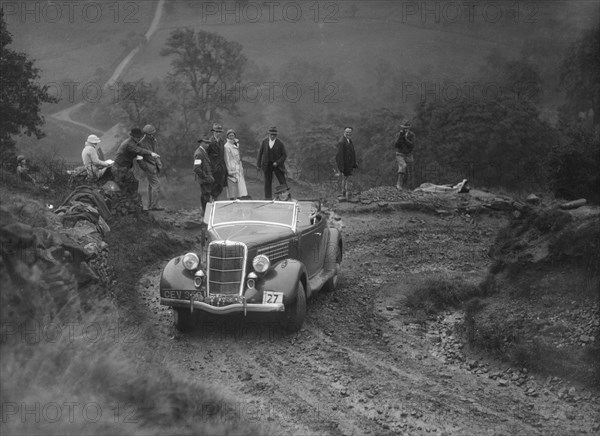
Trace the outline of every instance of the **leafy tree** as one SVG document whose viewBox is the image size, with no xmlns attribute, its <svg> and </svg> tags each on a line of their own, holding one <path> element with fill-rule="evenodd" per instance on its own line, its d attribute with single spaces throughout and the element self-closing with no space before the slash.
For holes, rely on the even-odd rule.
<svg viewBox="0 0 600 436">
<path fill-rule="evenodd" d="M 422 134 L 417 148 L 427 162 L 436 162 L 442 164 L 444 170 L 489 186 L 526 187 L 538 184 L 544 180 L 543 159 L 549 151 L 552 144 L 557 142 L 555 132 L 548 124 L 540 120 L 537 108 L 529 102 L 506 98 L 502 100 L 473 101 L 467 100 L 457 102 L 425 103 L 418 107 L 416 120 Z M 456 180 L 444 180 L 444 182 L 453 182 Z"/>
<path fill-rule="evenodd" d="M 542 91 L 542 86 L 543 82 L 539 72 L 535 65 L 525 60 L 519 60 L 515 61 L 510 61 L 506 63 L 503 69 L 503 86 L 510 94 L 514 98 L 521 101 L 526 100 L 526 101 L 535 102 L 539 101 Z"/>
<path fill-rule="evenodd" d="M 600 26 L 584 33 L 569 49 L 562 62 L 560 70 L 560 82 L 566 96 L 566 104 L 562 106 L 559 115 L 560 122 L 559 141 L 553 148 L 547 159 L 547 169 L 549 185 L 556 196 L 568 199 L 584 197 L 596 203 L 600 200 L 600 60 L 599 52 L 600 42 Z"/>
<path fill-rule="evenodd" d="M 550 188 L 557 197 L 572 200 L 583 197 L 592 202 L 598 203 L 600 199 L 600 143 L 594 140 L 591 130 L 573 124 L 566 127 L 561 133 L 560 143 L 554 146 L 548 156 L 547 163 L 548 179 Z"/>
<path fill-rule="evenodd" d="M 580 112 L 588 113 L 593 110 L 593 126 L 600 126 L 600 26 L 588 31 L 569 48 L 560 68 L 560 84 L 565 92 L 567 100 L 566 111 L 576 118 Z"/>
<path fill-rule="evenodd" d="M 229 41 L 217 34 L 200 30 L 196 31 L 188 28 L 174 30 L 167 39 L 166 46 L 159 52 L 163 56 L 175 56 L 171 64 L 172 68 L 170 75 L 175 79 L 180 79 L 193 94 L 190 107 L 203 114 L 203 118 L 208 121 L 215 117 L 215 112 L 221 110 L 235 113 L 239 99 L 236 94 L 236 85 L 239 89 L 239 82 L 247 61 L 246 57 L 242 52 L 242 45 L 236 42 Z"/>
<path fill-rule="evenodd" d="M 394 144 L 399 132 L 399 126 L 405 117 L 401 114 L 385 107 L 381 107 L 366 111 L 352 120 L 348 120 L 339 127 L 337 140 L 341 135 L 343 126 L 348 124 L 354 127 L 353 140 L 355 146 L 359 168 L 358 173 L 371 184 L 377 185 L 395 183 L 396 173 Z"/>
<path fill-rule="evenodd" d="M 522 59 L 514 60 L 507 60 L 498 49 L 493 49 L 486 58 L 486 65 L 480 69 L 480 75 L 483 82 L 494 82 L 500 87 L 502 96 L 509 97 L 522 101 L 538 102 L 541 96 L 543 85 L 543 81 L 538 68 L 534 62 L 529 60 L 525 57 L 528 52 L 524 51 Z"/>
<path fill-rule="evenodd" d="M 299 165 L 302 172 L 299 176 L 304 179 L 319 182 L 327 179 L 334 174 L 335 166 L 336 143 L 340 136 L 342 127 L 336 128 L 333 124 L 321 123 L 310 126 L 299 135 L 297 144 L 295 144 L 293 156 Z"/>
<path fill-rule="evenodd" d="M 39 85 L 36 81 L 39 77 L 39 71 L 34 65 L 33 61 L 27 59 L 26 54 L 9 49 L 8 45 L 12 43 L 12 35 L 7 29 L 2 10 L 0 9 L 0 120 L 0 142 L 2 157 L 4 161 L 10 156 L 14 156 L 15 141 L 12 136 L 23 133 L 29 136 L 33 135 L 40 140 L 44 135 L 40 128 L 45 121 L 40 112 L 42 103 L 56 103 L 58 99 L 48 94 L 48 87 Z"/>
<path fill-rule="evenodd" d="M 124 116 L 128 122 L 136 126 L 143 126 L 146 124 L 152 124 L 159 130 L 161 125 L 167 121 L 172 113 L 174 103 L 160 97 L 159 92 L 159 86 L 147 82 L 142 79 L 132 82 L 126 82 L 120 85 L 118 98 L 114 100 L 116 105 L 123 112 Z"/>
</svg>

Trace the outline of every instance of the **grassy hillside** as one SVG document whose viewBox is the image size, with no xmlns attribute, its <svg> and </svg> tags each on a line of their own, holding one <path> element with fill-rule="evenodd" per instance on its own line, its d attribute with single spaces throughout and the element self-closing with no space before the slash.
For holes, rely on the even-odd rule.
<svg viewBox="0 0 600 436">
<path fill-rule="evenodd" d="M 46 2 L 31 0 L 3 4 L 8 29 L 13 35 L 13 48 L 27 53 L 29 57 L 36 60 L 36 66 L 42 70 L 42 83 L 70 80 L 84 84 L 94 80 L 101 80 L 106 73 L 110 74 L 126 50 L 126 43 L 135 39 L 134 35 L 141 36 L 145 33 L 152 19 L 157 1 L 153 0 L 134 2 L 118 2 L 118 7 L 113 0 L 85 1 L 73 2 L 70 7 L 67 2 Z M 63 96 L 68 99 L 68 88 L 65 87 Z"/>
<path fill-rule="evenodd" d="M 537 37 L 548 38 L 556 49 L 569 42 L 579 29 L 593 23 L 593 2 L 553 2 L 535 3 L 535 10 L 524 6 L 519 9 L 490 2 L 481 2 L 470 19 L 467 11 L 460 12 L 459 19 L 453 18 L 451 10 L 439 8 L 438 2 L 431 2 L 427 7 L 432 13 L 407 9 L 406 3 L 389 1 L 345 1 L 332 3 L 337 7 L 321 6 L 317 18 L 314 4 L 302 4 L 301 19 L 296 22 L 291 21 L 296 10 L 282 2 L 280 7 L 273 9 L 271 20 L 268 9 L 261 9 L 262 19 L 257 22 L 251 22 L 256 13 L 250 8 L 230 6 L 219 6 L 214 14 L 209 14 L 206 8 L 189 6 L 187 2 L 176 2 L 172 12 L 166 15 L 160 30 L 127 73 L 128 81 L 142 76 L 150 79 L 163 77 L 169 69 L 169 60 L 158 55 L 169 33 L 177 27 L 189 27 L 218 33 L 229 39 L 243 44 L 245 54 L 255 63 L 277 70 L 278 66 L 295 57 L 312 61 L 334 68 L 339 78 L 353 81 L 355 85 L 369 79 L 372 74 L 371 66 L 379 59 L 386 59 L 394 65 L 415 73 L 428 66 L 441 71 L 453 71 L 460 74 L 476 71 L 492 48 L 497 48 L 508 57 L 517 56 L 527 39 Z M 502 15 L 500 21 L 493 23 L 492 9 Z M 353 16 L 350 8 L 354 6 L 357 12 Z M 568 6 L 568 15 L 563 13 Z"/>
<path fill-rule="evenodd" d="M 179 27 L 189 27 L 218 33 L 230 40 L 240 42 L 248 59 L 259 67 L 268 69 L 257 76 L 264 82 L 280 80 L 281 67 L 293 59 L 305 60 L 333 71 L 333 81 L 340 86 L 334 98 L 353 109 L 363 109 L 355 104 L 364 101 L 374 104 L 389 91 L 380 96 L 376 78 L 378 62 L 389 62 L 391 69 L 385 73 L 411 83 L 453 81 L 460 84 L 474 79 L 493 48 L 508 59 L 519 57 L 523 49 L 531 48 L 546 78 L 550 95 L 544 98 L 556 105 L 560 94 L 556 92 L 557 65 L 568 44 L 574 40 L 582 29 L 591 26 L 598 17 L 598 3 L 593 1 L 503 2 L 478 2 L 472 11 L 451 9 L 443 2 L 350 1 L 328 2 L 279 2 L 271 12 L 264 4 L 259 11 L 244 1 L 212 2 L 173 0 L 168 2 L 157 32 L 132 60 L 119 81 L 163 79 L 170 69 L 171 58 L 159 54 L 170 32 Z M 9 29 L 14 35 L 14 47 L 27 52 L 41 69 L 43 83 L 71 81 L 79 83 L 71 100 L 64 85 L 61 90 L 64 100 L 60 105 L 44 108 L 45 113 L 51 113 L 81 99 L 84 84 L 91 82 L 103 84 L 127 51 L 140 42 L 152 19 L 157 1 L 119 2 L 117 9 L 111 0 L 97 2 L 79 2 L 70 21 L 67 7 L 62 8 L 62 19 L 50 22 L 52 11 L 43 2 L 21 1 L 18 6 L 35 12 L 35 4 L 41 11 L 22 15 L 20 11 L 11 11 L 6 17 Z M 81 139 L 79 134 L 63 141 L 65 155 L 75 159 Z M 92 108 L 75 115 L 78 121 L 91 123 Z M 96 23 L 93 14 L 93 4 L 101 4 L 102 11 Z M 41 141 L 40 147 L 50 147 L 58 142 L 52 137 Z M 270 117 L 269 109 L 250 105 L 246 110 L 258 110 Z M 402 112 L 410 112 L 409 103 L 405 102 Z M 29 148 L 31 141 L 24 141 L 19 146 Z M 101 128 L 112 121 L 104 119 Z"/>
</svg>

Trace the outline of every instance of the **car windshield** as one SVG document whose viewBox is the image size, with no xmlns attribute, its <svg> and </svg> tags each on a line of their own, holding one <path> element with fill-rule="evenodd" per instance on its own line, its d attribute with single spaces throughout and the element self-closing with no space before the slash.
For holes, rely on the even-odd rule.
<svg viewBox="0 0 600 436">
<path fill-rule="evenodd" d="M 285 226 L 292 227 L 295 222 L 296 203 L 287 201 L 218 201 L 213 203 L 213 210 L 211 222 L 213 226 L 227 223 L 248 222 L 266 223 Z"/>
</svg>

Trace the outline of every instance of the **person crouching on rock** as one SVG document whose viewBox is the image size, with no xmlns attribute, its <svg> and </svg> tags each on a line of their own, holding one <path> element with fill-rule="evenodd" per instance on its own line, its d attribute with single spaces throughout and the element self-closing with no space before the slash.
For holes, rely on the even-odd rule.
<svg viewBox="0 0 600 436">
<path fill-rule="evenodd" d="M 82 151 L 82 161 L 87 173 L 87 179 L 90 181 L 96 181 L 100 179 L 114 162 L 111 160 L 100 160 L 98 149 L 98 145 L 101 141 L 96 135 L 92 134 L 87 137 L 84 147 Z"/>
<path fill-rule="evenodd" d="M 17 158 L 17 166 L 16 170 L 17 176 L 19 182 L 26 182 L 36 184 L 35 180 L 29 173 L 29 168 L 27 165 L 27 158 L 23 155 L 19 155 Z"/>
</svg>

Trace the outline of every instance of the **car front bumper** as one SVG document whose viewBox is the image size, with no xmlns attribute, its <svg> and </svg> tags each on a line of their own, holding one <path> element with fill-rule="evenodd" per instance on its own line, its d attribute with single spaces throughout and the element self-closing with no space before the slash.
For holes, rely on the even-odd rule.
<svg viewBox="0 0 600 436">
<path fill-rule="evenodd" d="M 175 307 L 187 307 L 194 310 L 200 310 L 214 314 L 246 313 L 247 312 L 281 312 L 285 311 L 285 307 L 283 303 L 266 303 L 262 304 L 252 303 L 233 303 L 221 306 L 215 306 L 204 302 L 174 299 L 162 298 L 160 300 L 160 304 Z"/>
</svg>

